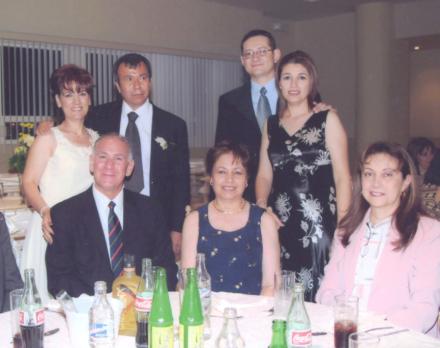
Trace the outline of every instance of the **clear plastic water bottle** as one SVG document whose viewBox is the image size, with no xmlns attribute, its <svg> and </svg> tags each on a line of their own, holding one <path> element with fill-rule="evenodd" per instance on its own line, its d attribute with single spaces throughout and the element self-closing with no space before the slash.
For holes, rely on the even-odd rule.
<svg viewBox="0 0 440 348">
<path fill-rule="evenodd" d="M 198 286 L 203 310 L 204 320 L 204 339 L 206 340 L 211 337 L 210 314 L 211 310 L 211 278 L 206 268 L 205 261 L 205 255 L 202 253 L 198 253 L 196 257 L 196 265 L 198 281 Z"/>
<path fill-rule="evenodd" d="M 216 348 L 245 348 L 245 343 L 241 337 L 238 328 L 236 318 L 237 314 L 235 308 L 225 308 L 224 313 L 224 321 L 221 333 L 216 340 Z"/>
<path fill-rule="evenodd" d="M 92 306 L 89 311 L 89 343 L 91 348 L 113 348 L 115 341 L 114 316 L 113 310 L 107 299 L 106 293 L 107 291 L 106 283 L 103 281 L 96 281 L 94 286 L 95 294 L 95 298 Z"/>
<path fill-rule="evenodd" d="M 294 296 L 287 319 L 286 338 L 288 348 L 305 347 L 311 347 L 312 343 L 311 323 L 304 304 L 304 287 L 301 282 L 294 285 Z"/>
</svg>

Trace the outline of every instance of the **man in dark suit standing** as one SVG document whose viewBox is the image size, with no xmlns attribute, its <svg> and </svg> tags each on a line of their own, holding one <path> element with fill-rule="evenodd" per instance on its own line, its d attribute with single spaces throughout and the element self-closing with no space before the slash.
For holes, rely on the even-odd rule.
<svg viewBox="0 0 440 348">
<path fill-rule="evenodd" d="M 166 232 L 166 226 L 160 205 L 150 198 L 124 188 L 124 179 L 132 173 L 134 166 L 129 145 L 126 139 L 116 134 L 110 134 L 102 137 L 96 142 L 90 162 L 90 169 L 94 177 L 94 183 L 91 188 L 54 206 L 51 211 L 54 231 L 54 243 L 48 246 L 46 253 L 49 292 L 54 295 L 63 288 L 72 296 L 78 296 L 82 293 L 92 295 L 94 291 L 94 282 L 98 280 L 106 281 L 107 289 L 111 289 L 112 282 L 121 273 L 123 253 L 136 255 L 136 270 L 140 275 L 142 258 L 152 258 L 153 264 L 166 268 L 170 287 L 174 289 L 175 283 L 176 267 L 172 253 L 170 237 Z"/>
<path fill-rule="evenodd" d="M 165 215 L 168 230 L 170 234 L 176 259 L 180 259 L 181 231 L 186 207 L 189 203 L 190 195 L 189 182 L 189 154 L 187 130 L 185 121 L 178 117 L 157 107 L 150 102 L 151 83 L 152 71 L 150 62 L 142 55 L 131 53 L 120 57 L 114 66 L 115 85 L 122 98 L 118 101 L 96 106 L 90 112 L 86 120 L 86 125 L 102 134 L 114 132 L 127 137 L 130 143 L 134 157 L 135 165 L 134 173 L 127 183 L 126 188 L 154 198 L 160 202 Z"/>
<path fill-rule="evenodd" d="M 225 140 L 244 144 L 248 147 L 251 157 L 248 188 L 245 192 L 245 197 L 249 200 L 255 202 L 255 179 L 258 168 L 258 162 L 261 139 L 261 132 L 265 119 L 269 116 L 276 113 L 278 98 L 275 80 L 275 66 L 281 56 L 281 52 L 276 46 L 275 40 L 271 33 L 264 30 L 252 30 L 245 35 L 241 42 L 241 62 L 245 70 L 249 74 L 250 80 L 243 85 L 221 96 L 219 100 L 219 109 L 215 139 L 216 143 Z"/>
</svg>

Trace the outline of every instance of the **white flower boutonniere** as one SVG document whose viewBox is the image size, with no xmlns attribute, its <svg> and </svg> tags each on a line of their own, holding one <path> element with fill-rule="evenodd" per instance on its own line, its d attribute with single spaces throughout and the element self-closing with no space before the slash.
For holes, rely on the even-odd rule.
<svg viewBox="0 0 440 348">
<path fill-rule="evenodd" d="M 155 140 L 155 142 L 159 144 L 161 146 L 162 150 L 166 150 L 168 148 L 168 144 L 166 140 L 164 138 L 160 137 L 156 137 Z"/>
</svg>

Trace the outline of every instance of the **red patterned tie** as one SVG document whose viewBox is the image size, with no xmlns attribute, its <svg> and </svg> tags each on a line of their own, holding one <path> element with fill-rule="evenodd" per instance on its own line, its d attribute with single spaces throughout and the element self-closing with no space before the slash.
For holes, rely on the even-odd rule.
<svg viewBox="0 0 440 348">
<path fill-rule="evenodd" d="M 119 276 L 123 268 L 123 248 L 122 235 L 123 231 L 119 220 L 114 210 L 116 204 L 111 200 L 108 205 L 109 209 L 108 224 L 109 238 L 111 259 L 111 263 L 112 269 L 116 277 Z"/>
</svg>

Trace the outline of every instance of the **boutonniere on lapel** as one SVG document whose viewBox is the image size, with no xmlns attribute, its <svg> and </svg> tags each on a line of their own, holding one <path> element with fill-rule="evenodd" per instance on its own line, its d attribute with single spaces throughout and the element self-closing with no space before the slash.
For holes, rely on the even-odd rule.
<svg viewBox="0 0 440 348">
<path fill-rule="evenodd" d="M 160 137 L 156 137 L 155 140 L 155 142 L 159 144 L 162 149 L 162 150 L 166 150 L 168 148 L 168 144 L 166 140 L 164 138 Z"/>
</svg>

